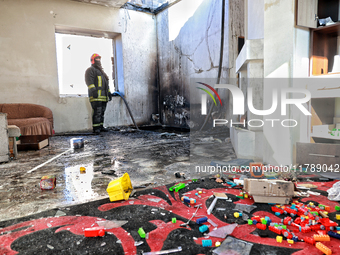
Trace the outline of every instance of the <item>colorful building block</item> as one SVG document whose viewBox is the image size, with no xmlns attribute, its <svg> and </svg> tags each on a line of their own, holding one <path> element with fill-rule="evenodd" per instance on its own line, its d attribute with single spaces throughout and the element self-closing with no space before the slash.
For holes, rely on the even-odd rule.
<svg viewBox="0 0 340 255">
<path fill-rule="evenodd" d="M 340 234 L 330 231 L 328 231 L 328 235 L 331 237 L 333 237 L 339 239 L 340 239 Z"/>
<path fill-rule="evenodd" d="M 330 236 L 328 235 L 314 235 L 313 237 L 315 241 L 330 241 Z"/>
<path fill-rule="evenodd" d="M 282 236 L 278 236 L 277 235 L 276 240 L 278 243 L 282 243 L 283 237 Z"/>
<path fill-rule="evenodd" d="M 199 231 L 202 233 L 208 230 L 208 226 L 206 225 L 201 226 L 199 227 Z"/>
<path fill-rule="evenodd" d="M 211 247 L 212 245 L 212 240 L 202 240 L 202 246 L 205 247 Z"/>
<path fill-rule="evenodd" d="M 325 254 L 327 255 L 331 255 L 332 254 L 332 250 L 326 246 L 319 242 L 318 241 L 315 245 L 315 247 Z"/>
<path fill-rule="evenodd" d="M 84 231 L 84 236 L 87 237 L 93 237 L 104 236 L 105 234 L 105 229 L 102 225 L 101 227 L 85 228 Z"/>
<path fill-rule="evenodd" d="M 290 244 L 294 244 L 294 241 L 290 239 L 289 239 L 286 241 Z"/>
<path fill-rule="evenodd" d="M 288 239 L 292 239 L 293 235 L 289 232 L 286 230 L 282 230 L 282 232 L 283 236 L 287 238 Z"/>
<path fill-rule="evenodd" d="M 172 223 L 176 223 L 176 218 L 172 218 Z"/>
<path fill-rule="evenodd" d="M 314 238 L 309 237 L 305 237 L 304 236 L 303 241 L 309 244 L 313 245 L 317 242 L 314 240 Z"/>
<path fill-rule="evenodd" d="M 145 238 L 146 235 L 143 229 L 144 228 L 139 228 L 138 233 L 139 234 L 141 238 Z"/>
<path fill-rule="evenodd" d="M 283 230 L 281 230 L 276 227 L 272 226 L 268 226 L 268 229 L 273 232 L 279 234 L 277 235 L 281 235 L 282 231 Z"/>
<path fill-rule="evenodd" d="M 263 230 L 267 229 L 266 228 L 266 225 L 265 224 L 257 223 L 256 226 L 256 228 Z"/>
<path fill-rule="evenodd" d="M 186 196 L 185 196 L 181 197 L 181 199 L 182 201 L 187 203 L 194 204 L 196 203 L 196 199 L 190 198 Z"/>
<path fill-rule="evenodd" d="M 196 220 L 197 225 L 198 224 L 203 224 L 201 223 L 207 222 L 208 218 L 206 216 L 201 218 L 200 218 Z"/>
</svg>

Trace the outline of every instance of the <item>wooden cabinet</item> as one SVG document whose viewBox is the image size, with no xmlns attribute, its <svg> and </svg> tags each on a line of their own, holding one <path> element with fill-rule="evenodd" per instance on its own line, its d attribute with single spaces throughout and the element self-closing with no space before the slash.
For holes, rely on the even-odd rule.
<svg viewBox="0 0 340 255">
<path fill-rule="evenodd" d="M 298 26 L 302 26 L 312 28 L 316 28 L 317 26 L 317 22 L 318 4 L 318 0 L 297 0 L 297 17 L 296 21 Z"/>
<path fill-rule="evenodd" d="M 339 0 L 297 0 L 296 5 L 297 3 L 296 22 L 297 26 L 300 26 L 312 28 L 316 28 L 319 26 L 318 19 L 323 19 L 331 16 L 332 21 L 335 22 L 339 21 L 339 6 L 340 8 Z"/>
<path fill-rule="evenodd" d="M 308 27 L 311 29 L 311 48 L 310 59 L 311 57 L 310 75 L 323 75 L 340 72 L 340 68 L 336 68 L 334 67 L 340 65 L 340 57 L 335 57 L 340 54 L 340 24 L 339 20 L 340 10 L 339 12 L 340 4 L 340 0 L 297 0 L 296 22 L 297 26 Z M 330 17 L 335 24 L 324 26 L 319 26 L 319 19 L 324 19 Z M 337 61 L 335 64 L 335 58 Z"/>
<path fill-rule="evenodd" d="M 324 27 L 320 27 L 312 30 L 311 33 L 311 62 L 312 66 L 311 70 L 313 75 L 317 75 L 328 74 L 338 72 L 334 68 L 334 62 L 335 56 L 339 54 L 338 46 L 339 42 L 338 42 L 340 34 L 340 23 L 338 23 Z"/>
</svg>

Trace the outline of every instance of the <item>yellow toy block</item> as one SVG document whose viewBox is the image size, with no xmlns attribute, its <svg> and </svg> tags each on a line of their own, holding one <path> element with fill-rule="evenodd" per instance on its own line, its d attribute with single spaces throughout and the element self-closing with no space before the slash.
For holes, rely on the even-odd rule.
<svg viewBox="0 0 340 255">
<path fill-rule="evenodd" d="M 282 243 L 283 237 L 282 236 L 278 236 L 277 235 L 276 240 L 278 243 Z"/>
<path fill-rule="evenodd" d="M 131 193 L 133 189 L 132 186 L 130 178 L 127 172 L 123 176 L 115 180 L 111 181 L 108 185 L 107 191 L 111 202 L 113 201 L 124 200 L 128 200 Z"/>
<path fill-rule="evenodd" d="M 336 219 L 339 220 L 340 220 L 340 214 L 336 214 Z"/>
<path fill-rule="evenodd" d="M 244 198 L 248 198 L 248 194 L 244 194 Z"/>
<path fill-rule="evenodd" d="M 239 217 L 239 213 L 237 212 L 235 212 L 234 215 L 235 218 L 238 218 Z"/>
<path fill-rule="evenodd" d="M 215 247 L 218 247 L 222 244 L 220 242 L 215 242 Z"/>
<path fill-rule="evenodd" d="M 290 239 L 287 239 L 287 242 L 291 244 L 294 244 L 294 241 Z"/>
</svg>

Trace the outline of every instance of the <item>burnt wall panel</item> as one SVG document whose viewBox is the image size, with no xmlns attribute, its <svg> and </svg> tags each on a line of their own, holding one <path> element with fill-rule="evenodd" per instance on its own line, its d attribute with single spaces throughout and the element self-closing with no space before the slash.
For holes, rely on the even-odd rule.
<svg viewBox="0 0 340 255">
<path fill-rule="evenodd" d="M 159 70 L 160 104 L 160 111 L 161 123 L 164 125 L 178 127 L 190 127 L 190 104 L 196 104 L 200 102 L 190 102 L 190 89 L 196 85 L 191 83 L 193 79 L 215 79 L 217 83 L 220 54 L 221 33 L 222 1 L 203 0 L 199 5 L 184 5 L 194 1 L 182 1 L 157 15 L 158 62 Z M 225 14 L 224 49 L 222 67 L 222 77 L 226 80 L 229 76 L 229 38 L 234 38 L 229 35 L 230 31 L 229 26 L 229 4 L 240 4 L 239 8 L 232 8 L 233 12 L 233 17 L 242 20 L 242 22 L 235 22 L 238 24 L 243 22 L 243 0 L 237 1 L 225 1 Z M 175 19 L 174 13 L 181 9 L 186 11 L 178 15 L 186 15 L 191 7 L 195 9 L 187 20 L 178 26 L 178 20 Z M 227 93 L 222 93 L 222 100 L 228 102 Z M 237 45 L 231 49 L 237 50 Z M 236 12 L 241 9 L 242 14 Z M 242 29 L 235 29 L 238 31 Z M 237 37 L 235 43 L 237 44 Z"/>
</svg>

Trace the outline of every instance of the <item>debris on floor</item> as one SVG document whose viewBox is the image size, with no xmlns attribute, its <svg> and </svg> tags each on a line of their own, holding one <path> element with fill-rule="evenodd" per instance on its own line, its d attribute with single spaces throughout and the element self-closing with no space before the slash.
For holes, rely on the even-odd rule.
<svg viewBox="0 0 340 255">
<path fill-rule="evenodd" d="M 44 176 L 41 178 L 40 185 L 41 190 L 53 190 L 56 186 L 56 177 L 53 175 L 46 175 L 48 176 Z"/>
<path fill-rule="evenodd" d="M 121 177 L 117 179 L 110 182 L 107 188 L 107 191 L 111 202 L 114 201 L 124 200 L 128 200 L 131 193 L 133 189 L 132 186 L 130 178 L 128 174 L 129 173 L 123 173 L 125 174 Z"/>
</svg>

